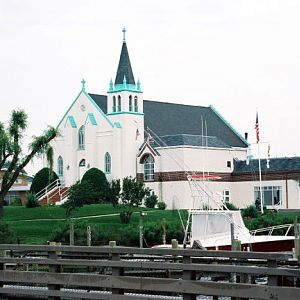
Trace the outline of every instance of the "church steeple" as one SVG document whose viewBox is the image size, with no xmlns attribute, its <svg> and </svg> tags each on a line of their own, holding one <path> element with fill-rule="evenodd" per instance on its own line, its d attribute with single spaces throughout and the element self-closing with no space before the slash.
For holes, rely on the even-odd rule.
<svg viewBox="0 0 300 300">
<path fill-rule="evenodd" d="M 125 36 L 126 30 L 124 27 L 123 32 L 123 41 L 121 53 L 117 72 L 115 80 L 115 85 L 118 84 L 123 84 L 124 76 L 126 79 L 126 83 L 135 85 L 135 81 L 132 70 L 130 61 L 127 47 L 126 42 L 126 38 Z"/>
</svg>

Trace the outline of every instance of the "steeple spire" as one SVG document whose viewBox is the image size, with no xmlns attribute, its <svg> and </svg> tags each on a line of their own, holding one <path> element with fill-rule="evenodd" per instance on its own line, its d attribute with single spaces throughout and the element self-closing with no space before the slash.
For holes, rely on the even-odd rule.
<svg viewBox="0 0 300 300">
<path fill-rule="evenodd" d="M 132 70 L 128 52 L 126 42 L 126 38 L 125 36 L 126 30 L 125 28 L 122 30 L 123 34 L 123 41 L 121 53 L 117 72 L 115 80 L 115 85 L 118 84 L 123 84 L 124 75 L 125 76 L 127 85 L 128 84 L 134 84 L 135 86 L 135 82 Z"/>
</svg>

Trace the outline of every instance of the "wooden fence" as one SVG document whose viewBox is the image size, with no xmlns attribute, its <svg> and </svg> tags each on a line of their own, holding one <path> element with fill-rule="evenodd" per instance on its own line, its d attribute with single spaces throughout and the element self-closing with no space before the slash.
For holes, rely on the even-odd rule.
<svg viewBox="0 0 300 300">
<path fill-rule="evenodd" d="M 298 261 L 290 259 L 290 255 L 282 253 L 269 253 L 210 251 L 183 249 L 163 249 L 153 248 L 149 249 L 118 247 L 54 246 L 0 245 L 0 299 L 15 299 L 19 296 L 23 299 L 36 299 L 40 297 L 47 299 L 84 299 L 153 300 L 173 298 L 187 300 L 196 299 L 197 295 L 210 295 L 214 300 L 221 296 L 233 299 L 282 299 L 287 300 L 300 299 L 300 271 Z M 258 285 L 259 279 L 266 282 Z"/>
</svg>

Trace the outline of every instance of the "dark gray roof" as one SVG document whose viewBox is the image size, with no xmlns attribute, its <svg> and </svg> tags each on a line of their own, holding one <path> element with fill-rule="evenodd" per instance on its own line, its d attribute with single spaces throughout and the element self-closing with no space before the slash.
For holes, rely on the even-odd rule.
<svg viewBox="0 0 300 300">
<path fill-rule="evenodd" d="M 126 42 L 123 42 L 120 57 L 118 68 L 115 80 L 115 84 L 123 84 L 124 75 L 126 78 L 126 83 L 129 84 L 135 84 L 135 82 L 132 70 L 130 61 L 127 47 Z"/>
<path fill-rule="evenodd" d="M 269 162 L 269 168 L 267 168 L 267 159 L 261 159 L 261 168 L 262 172 L 270 172 L 274 171 L 278 172 L 283 171 L 281 172 L 288 171 L 300 171 L 300 157 L 286 157 L 284 158 L 271 158 Z M 258 159 L 251 159 L 250 161 L 249 159 L 249 163 L 247 166 L 247 161 L 235 161 L 234 166 L 234 172 L 232 173 L 243 173 L 258 172 L 259 168 L 259 164 Z"/>
<path fill-rule="evenodd" d="M 225 143 L 220 140 L 216 137 L 198 135 L 178 134 L 176 135 L 170 135 L 162 136 L 159 138 L 163 141 L 163 145 L 172 146 L 177 146 L 182 145 L 206 147 L 221 148 L 229 148 L 229 146 Z M 153 147 L 157 146 L 154 143 Z"/>
<path fill-rule="evenodd" d="M 182 135 L 184 134 L 193 136 L 206 135 L 206 130 L 202 130 L 202 125 L 201 118 L 206 121 L 207 127 L 207 136 L 215 137 L 226 146 L 233 147 L 246 147 L 248 146 L 244 139 L 211 107 L 195 106 L 154 101 L 144 100 L 145 128 L 149 127 L 154 132 L 159 136 L 173 135 Z M 105 114 L 107 110 L 106 96 L 91 94 L 90 95 Z"/>
</svg>

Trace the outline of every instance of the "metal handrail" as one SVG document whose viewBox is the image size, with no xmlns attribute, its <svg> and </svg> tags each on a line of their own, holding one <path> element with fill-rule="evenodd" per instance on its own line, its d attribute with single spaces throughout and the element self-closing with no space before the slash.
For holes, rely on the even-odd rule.
<svg viewBox="0 0 300 300">
<path fill-rule="evenodd" d="M 59 185 L 60 185 L 60 181 L 61 180 L 57 179 L 56 180 L 52 182 L 40 191 L 37 193 L 36 194 L 37 198 L 38 196 L 38 200 L 42 199 L 43 198 L 48 194 L 49 194 L 49 192 Z"/>
<path fill-rule="evenodd" d="M 281 225 L 277 225 L 264 228 L 261 228 L 250 231 L 251 236 L 252 235 L 256 235 L 256 233 L 267 232 L 268 232 L 268 236 L 271 236 L 274 231 L 275 230 L 280 229 L 287 228 L 287 230 L 285 234 L 285 236 L 287 236 L 290 230 L 294 225 L 292 224 L 285 224 Z"/>
</svg>

